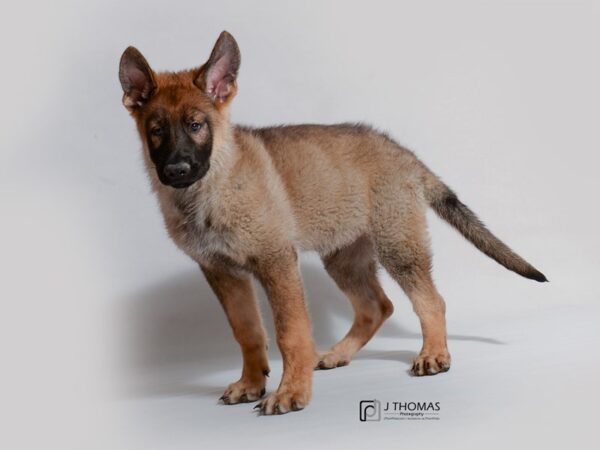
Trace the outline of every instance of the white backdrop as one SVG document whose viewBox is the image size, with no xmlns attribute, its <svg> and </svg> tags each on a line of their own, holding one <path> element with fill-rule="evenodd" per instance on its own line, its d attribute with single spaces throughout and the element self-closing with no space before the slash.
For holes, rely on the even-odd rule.
<svg viewBox="0 0 600 450">
<path fill-rule="evenodd" d="M 0 165 L 1 224 L 2 380 L 3 448 L 217 448 L 247 444 L 249 448 L 394 447 L 404 444 L 450 448 L 563 448 L 595 442 L 600 312 L 598 178 L 600 79 L 600 15 L 598 1 L 477 2 L 207 1 L 136 2 L 23 2 L 6 5 L 0 20 L 2 56 L 2 117 Z M 313 403 L 305 411 L 274 418 L 254 416 L 250 405 L 222 406 L 216 402 L 225 386 L 239 376 L 240 358 L 222 311 L 196 267 L 168 239 L 144 174 L 135 127 L 122 105 L 117 75 L 118 60 L 126 45 L 136 45 L 156 70 L 174 70 L 202 64 L 223 28 L 234 34 L 243 53 L 238 95 L 232 107 L 232 120 L 257 126 L 278 123 L 366 121 L 386 131 L 413 150 L 459 194 L 499 236 L 547 275 L 551 282 L 543 285 L 517 277 L 483 256 L 438 219 L 431 216 L 435 279 L 447 302 L 452 371 L 435 377 L 413 378 L 406 373 L 420 345 L 419 323 L 399 288 L 381 274 L 397 312 L 349 367 L 315 374 Z M 345 333 L 351 319 L 351 310 L 312 254 L 300 260 L 317 341 L 324 348 Z M 442 409 L 440 421 L 360 423 L 358 401 L 374 398 L 384 401 L 440 401 Z M 276 388 L 282 362 L 273 344 L 269 391 Z M 271 335 L 270 317 L 263 297 L 262 302 Z"/>
</svg>

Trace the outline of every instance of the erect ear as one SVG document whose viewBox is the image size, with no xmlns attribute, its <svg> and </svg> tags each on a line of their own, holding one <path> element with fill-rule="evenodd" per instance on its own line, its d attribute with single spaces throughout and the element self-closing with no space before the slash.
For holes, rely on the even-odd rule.
<svg viewBox="0 0 600 450">
<path fill-rule="evenodd" d="M 220 35 L 214 47 L 208 60 L 199 70 L 194 82 L 199 88 L 207 94 L 216 105 L 221 105 L 230 101 L 235 95 L 237 88 L 236 81 L 241 60 L 239 48 L 233 36 L 224 30 Z"/>
<path fill-rule="evenodd" d="M 119 77 L 122 88 L 124 92 L 123 99 L 124 105 L 130 112 L 144 105 L 150 98 L 156 88 L 153 71 L 141 53 L 135 48 L 130 46 L 124 52 L 120 60 Z"/>
</svg>

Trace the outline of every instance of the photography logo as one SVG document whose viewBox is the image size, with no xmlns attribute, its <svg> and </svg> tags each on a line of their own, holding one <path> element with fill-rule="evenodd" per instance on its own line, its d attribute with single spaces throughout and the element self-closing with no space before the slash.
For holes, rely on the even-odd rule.
<svg viewBox="0 0 600 450">
<path fill-rule="evenodd" d="M 359 418 L 361 422 L 370 421 L 381 421 L 381 403 L 377 400 L 361 400 L 359 406 Z"/>
<path fill-rule="evenodd" d="M 386 401 L 382 403 L 378 400 L 375 399 L 371 400 L 362 400 L 359 404 L 359 420 L 362 422 L 372 421 L 405 420 L 440 420 L 441 405 L 440 402 L 424 401 Z"/>
</svg>

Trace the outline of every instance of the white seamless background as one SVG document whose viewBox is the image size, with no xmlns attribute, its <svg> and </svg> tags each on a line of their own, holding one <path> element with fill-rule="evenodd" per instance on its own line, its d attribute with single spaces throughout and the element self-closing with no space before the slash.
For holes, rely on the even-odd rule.
<svg viewBox="0 0 600 450">
<path fill-rule="evenodd" d="M 388 1 L 127 1 L 9 2 L 0 17 L 1 75 L 0 245 L 2 448 L 121 449 L 226 448 L 396 448 L 403 445 L 451 448 L 589 448 L 596 438 L 600 289 L 599 189 L 600 15 L 597 1 Z M 241 360 L 224 315 L 196 266 L 169 241 L 144 172 L 138 135 L 122 104 L 117 74 L 119 56 L 129 44 L 138 47 L 156 70 L 177 70 L 203 64 L 223 28 L 234 34 L 243 52 L 238 94 L 230 111 L 233 121 L 251 125 L 364 121 L 384 130 L 420 155 L 501 238 L 546 274 L 551 282 L 542 285 L 520 278 L 487 259 L 432 214 L 430 224 L 434 255 L 434 277 L 447 303 L 451 372 L 433 377 L 413 378 L 406 373 L 420 345 L 419 323 L 403 293 L 384 273 L 380 275 L 397 311 L 349 367 L 314 374 L 314 400 L 305 411 L 275 418 L 255 417 L 250 405 L 224 406 L 216 403 L 225 386 L 239 377 Z M 352 312 L 314 254 L 305 254 L 300 261 L 318 346 L 328 346 L 346 332 Z M 358 419 L 359 400 L 441 402 L 440 421 L 361 423 Z M 276 388 L 281 371 L 280 357 L 272 339 L 270 391 Z M 270 337 L 274 337 L 267 303 L 260 297 Z"/>
</svg>

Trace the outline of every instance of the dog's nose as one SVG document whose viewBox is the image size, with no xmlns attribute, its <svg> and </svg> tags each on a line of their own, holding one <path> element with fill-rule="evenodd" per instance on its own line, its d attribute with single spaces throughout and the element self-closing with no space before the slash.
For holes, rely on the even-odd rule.
<svg viewBox="0 0 600 450">
<path fill-rule="evenodd" d="M 174 164 L 170 164 L 165 167 L 164 172 L 167 178 L 171 180 L 180 180 L 186 178 L 189 174 L 191 170 L 191 165 L 186 162 L 179 162 Z"/>
</svg>

